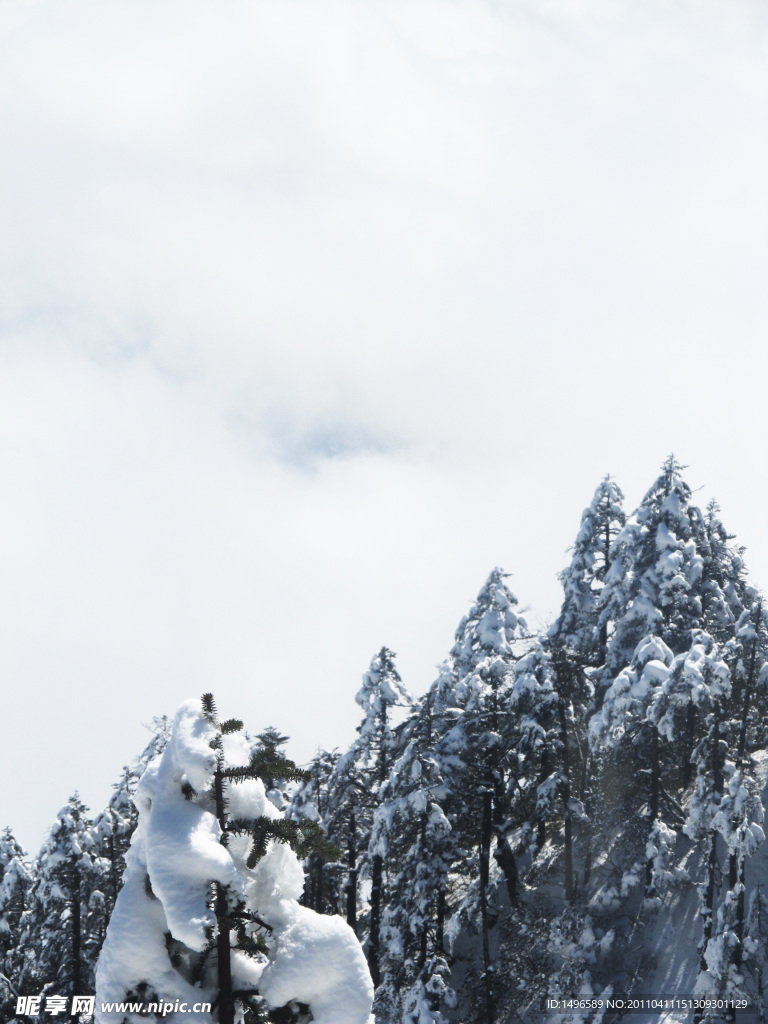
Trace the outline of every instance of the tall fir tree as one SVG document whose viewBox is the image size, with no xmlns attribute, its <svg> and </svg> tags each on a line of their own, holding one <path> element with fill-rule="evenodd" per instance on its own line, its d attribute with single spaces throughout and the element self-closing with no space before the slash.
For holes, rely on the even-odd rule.
<svg viewBox="0 0 768 1024">
<path fill-rule="evenodd" d="M 0 834 L 0 1014 L 4 1020 L 10 1020 L 13 1015 L 17 996 L 29 994 L 21 990 L 17 976 L 21 947 L 22 922 L 27 904 L 27 896 L 32 880 L 30 867 L 25 854 L 9 827 Z"/>
<path fill-rule="evenodd" d="M 308 778 L 299 783 L 292 794 L 287 814 L 293 820 L 311 819 L 328 835 L 333 822 L 337 820 L 332 783 L 341 754 L 337 751 L 319 750 L 308 766 Z M 340 860 L 340 851 L 336 849 L 323 853 L 315 850 L 309 854 L 304 863 L 306 882 L 303 900 L 305 905 L 321 914 L 344 914 L 344 889 L 346 873 L 345 866 Z"/>
<path fill-rule="evenodd" d="M 75 793 L 61 810 L 34 863 L 33 880 L 28 893 L 28 904 L 21 921 L 21 934 L 17 952 L 16 975 L 20 993 L 70 996 L 93 992 L 93 967 L 95 962 L 93 908 L 100 904 L 99 877 L 94 858 L 94 844 L 86 807 Z"/>
<path fill-rule="evenodd" d="M 392 768 L 384 790 L 384 801 L 375 813 L 371 847 L 391 864 L 389 896 L 383 919 L 381 964 L 382 982 L 376 997 L 377 1019 L 412 1024 L 444 1024 L 443 1007 L 453 1004 L 453 994 L 447 982 L 450 971 L 443 944 L 448 874 L 457 857 L 451 827 L 440 805 L 443 783 L 439 765 L 432 752 L 434 726 L 429 693 L 418 704 L 406 726 L 407 746 Z"/>
<path fill-rule="evenodd" d="M 588 741 L 588 719 L 594 708 L 595 684 L 605 662 L 612 623 L 609 618 L 613 607 L 605 598 L 603 592 L 614 556 L 614 543 L 626 524 L 623 492 L 608 474 L 597 487 L 590 505 L 583 513 L 570 564 L 559 574 L 564 593 L 560 612 L 542 643 L 549 653 L 554 687 L 557 694 L 558 741 L 561 754 L 560 780 L 557 791 L 560 796 L 564 821 L 564 887 L 567 900 L 574 899 L 577 886 L 573 841 L 574 821 L 578 818 L 583 844 L 583 879 L 586 886 L 591 876 L 593 849 L 593 802 L 600 769 L 600 752 L 591 750 Z"/>
<path fill-rule="evenodd" d="M 486 1019 L 492 1024 L 496 1016 L 494 967 L 489 953 L 491 850 L 504 878 L 509 899 L 515 903 L 518 895 L 518 869 L 510 841 L 511 821 L 508 808 L 504 734 L 511 726 L 506 702 L 511 683 L 511 670 L 521 652 L 515 647 L 526 632 L 526 624 L 516 611 L 517 599 L 506 584 L 506 574 L 499 568 L 492 570 L 469 613 L 462 619 L 448 660 L 430 691 L 439 727 L 434 749 L 446 782 L 446 812 L 459 845 L 466 851 L 475 850 L 476 879 L 460 912 L 470 918 L 479 917 L 483 962 L 482 983 Z"/>
<path fill-rule="evenodd" d="M 606 655 L 609 621 L 607 608 L 602 615 L 601 596 L 612 561 L 612 552 L 615 541 L 627 522 L 623 507 L 623 492 L 609 475 L 598 486 L 589 507 L 583 511 L 579 532 L 573 547 L 570 565 L 559 574 L 564 596 L 559 616 L 548 632 L 554 646 L 566 649 L 583 664 L 596 667 L 604 665 Z"/>
<path fill-rule="evenodd" d="M 664 463 L 661 473 L 615 540 L 611 555 L 611 563 L 600 598 L 602 623 L 608 627 L 612 635 L 607 646 L 602 688 L 603 692 L 620 671 L 629 664 L 638 645 L 645 636 L 656 635 L 675 653 L 680 653 L 690 645 L 691 628 L 701 628 L 702 605 L 701 590 L 704 562 L 700 549 L 703 543 L 701 518 L 691 501 L 691 489 L 681 476 L 683 467 L 671 455 Z"/>
</svg>

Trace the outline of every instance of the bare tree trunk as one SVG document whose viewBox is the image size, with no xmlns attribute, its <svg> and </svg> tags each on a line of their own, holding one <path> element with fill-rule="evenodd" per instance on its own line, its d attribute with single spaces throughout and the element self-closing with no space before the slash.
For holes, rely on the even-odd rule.
<svg viewBox="0 0 768 1024">
<path fill-rule="evenodd" d="M 684 745 L 682 759 L 682 785 L 685 790 L 690 784 L 692 779 L 693 769 L 693 765 L 691 760 L 694 747 L 696 710 L 692 700 L 688 705 L 687 709 Z"/>
<path fill-rule="evenodd" d="M 492 779 L 486 778 L 482 796 L 482 818 L 479 851 L 479 871 L 480 903 L 483 955 L 485 1000 L 485 1024 L 495 1024 L 495 1007 L 492 965 L 490 955 L 488 911 L 488 895 L 491 839 L 492 835 Z"/>
<path fill-rule="evenodd" d="M 375 988 L 379 986 L 381 981 L 379 957 L 380 959 L 380 931 L 383 861 L 381 855 L 374 855 L 372 862 L 372 878 L 371 901 L 370 932 L 368 955 L 368 961 L 372 980 Z"/>
<path fill-rule="evenodd" d="M 590 782 L 591 764 L 591 757 L 588 753 L 583 762 L 583 768 L 580 785 L 581 798 L 584 804 L 584 809 L 587 819 L 587 823 L 584 832 L 584 886 L 586 887 L 589 883 L 592 867 L 592 845 L 593 841 L 592 812 L 592 789 L 595 779 Z"/>
<path fill-rule="evenodd" d="M 652 735 L 650 786 L 649 809 L 650 825 L 652 830 L 658 818 L 659 806 L 660 783 L 659 740 L 657 730 L 652 727 L 651 737 Z M 652 895 L 654 890 L 653 881 L 653 859 L 648 857 L 646 863 L 645 891 L 647 896 Z"/>
<path fill-rule="evenodd" d="M 71 862 L 72 868 L 72 878 L 70 912 L 71 912 L 72 961 L 71 982 L 73 995 L 78 995 L 82 992 L 81 975 L 81 927 L 80 904 L 80 876 L 76 859 L 74 857 Z"/>
<path fill-rule="evenodd" d="M 357 936 L 357 875 L 356 824 L 355 814 L 353 809 L 350 816 L 347 857 L 348 869 L 348 876 L 346 888 L 346 920 Z"/>
<path fill-rule="evenodd" d="M 543 783 L 549 775 L 549 752 L 547 746 L 544 744 L 539 779 L 539 784 Z M 546 839 L 546 823 L 543 818 L 538 820 L 537 824 L 536 839 L 536 847 L 537 851 L 542 848 Z"/>
<path fill-rule="evenodd" d="M 574 897 L 573 860 L 572 827 L 572 818 L 570 804 L 571 797 L 570 782 L 570 763 L 565 705 L 563 698 L 559 696 L 558 703 L 558 715 L 561 745 L 563 749 L 562 757 L 563 761 L 563 774 L 564 780 L 562 797 L 564 808 L 564 865 L 565 897 L 568 902 L 572 902 Z"/>
<path fill-rule="evenodd" d="M 493 829 L 495 836 L 494 858 L 504 874 L 508 895 L 511 903 L 516 903 L 518 896 L 518 871 L 514 854 L 510 847 L 504 832 L 503 824 L 504 782 L 501 772 L 497 768 L 493 785 Z"/>
<path fill-rule="evenodd" d="M 436 950 L 440 955 L 443 952 L 445 913 L 446 905 L 445 894 L 445 890 L 441 888 L 438 894 L 437 901 L 435 944 Z"/>
<path fill-rule="evenodd" d="M 714 914 L 714 900 L 716 888 L 717 858 L 717 832 L 713 831 L 710 837 L 710 845 L 707 864 L 707 885 L 705 893 L 703 931 L 700 962 L 701 970 L 707 970 L 705 955 L 706 947 L 713 934 Z M 724 787 L 723 760 L 723 754 L 720 749 L 720 732 L 721 710 L 720 706 L 716 704 L 712 739 L 714 744 L 713 773 L 713 784 L 715 792 L 722 796 Z"/>
</svg>

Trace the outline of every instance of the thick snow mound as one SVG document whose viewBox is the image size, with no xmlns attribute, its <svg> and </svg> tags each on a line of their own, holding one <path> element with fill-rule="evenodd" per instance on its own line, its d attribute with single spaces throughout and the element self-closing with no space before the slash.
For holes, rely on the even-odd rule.
<svg viewBox="0 0 768 1024">
<path fill-rule="evenodd" d="M 173 732 L 159 764 L 146 832 L 146 863 L 153 892 L 163 904 L 171 934 L 194 950 L 204 950 L 216 918 L 208 905 L 208 886 L 213 880 L 232 886 L 235 891 L 241 890 L 240 876 L 229 852 L 220 842 L 221 831 L 214 815 L 205 807 L 179 796 L 185 784 L 201 791 L 209 786 L 216 767 L 216 759 L 210 744 L 216 733 L 214 726 L 199 714 L 199 701 L 189 700 L 180 707 L 175 717 Z"/>
<path fill-rule="evenodd" d="M 276 931 L 276 953 L 274 961 L 265 969 L 260 983 L 261 994 L 274 1006 L 281 1006 L 293 999 L 310 1005 L 315 1024 L 369 1024 L 373 995 L 373 987 L 365 958 L 355 935 L 340 917 L 323 916 L 292 902 L 284 907 L 285 924 Z"/>
</svg>

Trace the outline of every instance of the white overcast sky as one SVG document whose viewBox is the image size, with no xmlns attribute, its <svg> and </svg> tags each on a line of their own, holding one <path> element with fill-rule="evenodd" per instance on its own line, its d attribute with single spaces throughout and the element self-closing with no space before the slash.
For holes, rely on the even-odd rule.
<svg viewBox="0 0 768 1024">
<path fill-rule="evenodd" d="M 491 568 L 501 564 L 534 622 L 546 621 L 560 604 L 557 576 L 597 482 L 611 471 L 634 508 L 670 450 L 682 460 L 702 503 L 716 495 L 759 583 L 768 581 L 765 433 L 768 246 L 768 4 L 756 0 L 0 0 L 0 670 L 3 688 L 0 816 L 32 851 L 73 789 L 97 812 L 121 770 L 149 738 L 142 724 L 208 688 L 254 732 L 272 723 L 291 736 L 296 759 L 352 739 L 360 675 L 382 643 L 395 649 L 406 684 L 417 694 L 427 688 L 461 618 Z"/>
</svg>

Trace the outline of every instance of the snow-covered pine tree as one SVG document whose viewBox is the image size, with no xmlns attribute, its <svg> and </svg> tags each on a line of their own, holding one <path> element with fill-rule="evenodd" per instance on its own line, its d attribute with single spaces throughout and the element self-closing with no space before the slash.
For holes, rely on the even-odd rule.
<svg viewBox="0 0 768 1024">
<path fill-rule="evenodd" d="M 728 533 L 720 518 L 720 507 L 714 499 L 709 502 L 704 516 L 696 508 L 693 512 L 702 517 L 702 524 L 696 531 L 697 543 L 703 562 L 701 581 L 698 586 L 701 596 L 702 609 L 701 626 L 718 642 L 724 643 L 733 637 L 736 625 L 745 610 L 754 601 L 754 592 L 747 582 L 743 547 L 734 546 L 731 542 L 735 539 L 735 535 Z"/>
<path fill-rule="evenodd" d="M 294 820 L 308 819 L 317 823 L 327 836 L 334 811 L 331 784 L 340 756 L 338 751 L 319 750 L 308 766 L 308 778 L 298 785 L 292 795 L 287 816 Z M 317 850 L 310 853 L 304 863 L 306 883 L 302 902 L 311 909 L 324 914 L 344 914 L 343 887 L 346 874 L 345 867 L 339 860 L 339 851 L 335 850 L 329 857 Z"/>
<path fill-rule="evenodd" d="M 298 904 L 305 880 L 290 842 L 305 852 L 318 830 L 314 823 L 287 820 L 267 798 L 262 777 L 299 775 L 292 764 L 265 753 L 254 754 L 238 720 L 220 722 L 210 693 L 180 706 L 166 750 L 146 770 L 135 794 L 140 819 L 128 854 L 126 876 L 110 924 L 97 971 L 97 1021 L 139 1024 L 145 1018 L 135 1013 L 114 1015 L 100 1011 L 102 1001 L 133 1001 L 195 1004 L 215 1001 L 218 1024 L 231 1024 L 244 1012 L 249 1020 L 294 1021 L 310 1012 L 316 1024 L 368 1024 L 373 991 L 365 959 L 354 935 L 338 917 L 323 917 Z M 213 1024 L 211 1011 L 182 1012 L 175 1009 L 162 1018 L 170 1024 Z"/>
<path fill-rule="evenodd" d="M 759 697 L 763 705 L 759 711 L 764 714 L 765 693 L 768 686 L 768 615 L 763 607 L 762 597 L 753 593 L 753 604 L 745 609 L 737 625 L 737 636 L 732 646 L 735 650 L 733 677 L 734 682 L 731 706 L 734 761 L 719 817 L 720 829 L 725 838 L 729 854 L 728 877 L 729 894 L 724 903 L 723 911 L 726 929 L 732 933 L 731 949 L 732 971 L 738 975 L 741 970 L 746 910 L 745 905 L 746 866 L 748 859 L 762 840 L 763 809 L 750 755 L 750 723 Z"/>
<path fill-rule="evenodd" d="M 564 593 L 560 614 L 548 632 L 554 644 L 571 652 L 584 664 L 599 667 L 605 663 L 609 622 L 608 609 L 601 606 L 601 595 L 611 563 L 614 541 L 626 524 L 626 517 L 623 510 L 623 492 L 608 474 L 597 487 L 590 505 L 583 512 L 579 532 L 573 547 L 570 565 L 559 574 Z"/>
<path fill-rule="evenodd" d="M 383 903 L 384 864 L 381 855 L 369 849 L 374 812 L 382 800 L 381 791 L 398 751 L 398 739 L 390 720 L 390 708 L 397 706 L 408 707 L 412 702 L 396 668 L 394 652 L 383 646 L 373 658 L 355 698 L 364 713 L 357 736 L 347 751 L 339 759 L 328 781 L 327 837 L 341 851 L 346 861 L 346 919 L 353 931 L 359 932 L 360 879 L 367 876 L 371 883 L 366 946 L 372 977 L 376 986 L 379 982 L 379 936 Z"/>
<path fill-rule="evenodd" d="M 701 627 L 702 603 L 698 585 L 702 578 L 704 563 L 699 549 L 701 517 L 691 504 L 691 490 L 681 476 L 682 466 L 671 455 L 665 462 L 661 473 L 614 542 L 610 566 L 600 598 L 602 623 L 612 630 L 603 673 L 603 691 L 630 662 L 638 645 L 645 637 L 656 635 L 676 654 L 688 649 L 692 629 Z"/>
<path fill-rule="evenodd" d="M 700 913 L 703 923 L 703 937 L 700 949 L 702 969 L 706 969 L 704 953 L 713 931 L 716 885 L 720 867 L 717 860 L 718 822 L 724 792 L 727 744 L 727 727 L 724 719 L 726 702 L 731 692 L 731 675 L 720 647 L 710 635 L 702 630 L 695 630 L 690 651 L 674 659 L 668 676 L 655 691 L 649 709 L 649 718 L 668 741 L 674 743 L 681 728 L 686 730 L 691 708 L 704 719 L 704 733 L 692 755 L 697 771 L 695 787 L 688 804 L 683 830 L 691 838 L 703 844 L 707 878 L 700 890 Z"/>
<path fill-rule="evenodd" d="M 391 864 L 387 906 L 383 915 L 381 960 L 382 980 L 376 996 L 377 1019 L 387 1022 L 401 1021 L 405 1024 L 445 1024 L 440 1007 L 453 1004 L 453 994 L 447 983 L 450 972 L 443 945 L 447 881 L 452 862 L 457 859 L 451 828 L 439 802 L 443 784 L 439 766 L 433 754 L 433 719 L 429 692 L 418 704 L 403 730 L 409 742 L 392 768 L 384 790 L 385 800 L 375 813 L 370 848 Z"/>
<path fill-rule="evenodd" d="M 765 711 L 765 697 L 768 684 L 768 611 L 763 606 L 763 598 L 759 595 L 754 595 L 754 599 L 742 613 L 735 629 L 735 635 L 737 647 L 733 675 L 734 679 L 730 715 L 734 721 L 738 736 L 736 743 L 735 758 L 738 768 L 742 767 L 753 745 L 750 741 L 750 726 L 755 718 L 760 718 Z M 730 881 L 732 886 L 735 880 L 731 871 Z M 758 734 L 762 740 L 762 728 Z"/>
<path fill-rule="evenodd" d="M 93 969 L 89 913 L 92 897 L 98 886 L 98 875 L 94 869 L 93 844 L 86 807 L 75 793 L 61 810 L 34 863 L 32 884 L 29 889 L 27 907 L 22 917 L 16 974 L 19 992 L 32 994 L 79 995 L 93 990 Z"/>
<path fill-rule="evenodd" d="M 656 690 L 667 680 L 674 655 L 661 638 L 651 635 L 640 641 L 629 666 L 620 672 L 606 693 L 600 710 L 590 721 L 590 741 L 594 748 L 612 750 L 622 755 L 612 761 L 613 771 L 624 769 L 616 781 L 618 790 L 623 794 L 621 812 L 616 817 L 616 832 L 634 857 L 643 852 L 645 856 L 645 895 L 655 894 L 659 866 L 663 861 L 663 851 L 659 848 L 669 837 L 663 817 L 662 794 L 662 745 L 658 730 L 649 716 Z"/>
<path fill-rule="evenodd" d="M 24 994 L 18 986 L 17 971 L 21 961 L 21 924 L 27 901 L 27 892 L 31 883 L 30 867 L 23 851 L 9 827 L 0 834 L 0 1017 L 4 1020 L 10 1020 L 14 1014 L 16 996 Z"/>
<path fill-rule="evenodd" d="M 746 912 L 745 904 L 746 864 L 765 838 L 762 826 L 764 811 L 754 776 L 726 761 L 724 768 L 725 782 L 723 795 L 712 823 L 724 838 L 729 857 L 736 857 L 736 884 L 728 889 L 717 911 L 716 920 L 703 953 L 703 966 L 699 973 L 693 993 L 699 997 L 732 1000 L 744 997 L 744 958 L 751 950 L 751 944 L 745 941 Z M 702 1019 L 714 1021 L 723 1019 L 722 1014 L 716 1010 L 705 1014 Z"/>
<path fill-rule="evenodd" d="M 393 652 L 383 646 L 373 659 L 356 696 L 356 701 L 364 711 L 364 718 L 359 728 L 359 735 L 355 745 L 357 767 L 369 776 L 374 797 L 373 814 L 381 803 L 383 788 L 387 780 L 397 749 L 397 741 L 390 722 L 390 708 L 394 706 L 409 707 L 412 701 L 395 666 Z M 370 916 L 368 944 L 368 959 L 374 986 L 380 985 L 380 932 L 384 893 L 384 854 L 375 842 L 371 847 L 369 838 L 368 858 L 371 878 Z"/>
<path fill-rule="evenodd" d="M 587 739 L 589 714 L 593 711 L 594 692 L 593 675 L 598 674 L 606 659 L 612 605 L 608 601 L 603 606 L 602 593 L 613 558 L 614 542 L 627 522 L 623 509 L 624 494 L 609 475 L 597 487 L 590 506 L 583 513 L 579 532 L 573 547 L 570 565 L 560 574 L 564 595 L 559 615 L 542 643 L 551 656 L 554 686 L 558 696 L 558 731 L 562 759 L 560 792 L 564 816 L 564 867 L 566 898 L 574 897 L 576 883 L 573 862 L 573 801 L 577 793 L 584 848 L 584 883 L 588 883 L 591 874 L 592 852 L 591 814 L 597 767 Z"/>
<path fill-rule="evenodd" d="M 766 1017 L 766 990 L 765 979 L 768 966 L 768 896 L 766 895 L 764 883 L 758 882 L 752 892 L 749 903 L 744 942 L 744 964 L 753 972 L 755 993 L 755 1008 L 759 1024 L 764 1024 Z"/>
<path fill-rule="evenodd" d="M 507 703 L 512 717 L 509 736 L 515 753 L 516 766 L 508 773 L 522 812 L 515 817 L 532 828 L 537 852 L 543 847 L 548 823 L 559 818 L 563 823 L 563 862 L 565 899 L 570 902 L 575 897 L 575 880 L 573 846 L 573 819 L 584 821 L 583 807 L 573 792 L 573 763 L 585 757 L 578 738 L 584 738 L 584 715 L 590 692 L 582 666 L 561 647 L 555 647 L 554 655 L 549 652 L 554 642 L 548 637 L 544 637 L 514 666 L 514 683 Z"/>
<path fill-rule="evenodd" d="M 491 572 L 469 613 L 461 620 L 448 661 L 430 690 L 437 728 L 434 751 L 447 787 L 445 810 L 459 846 L 468 852 L 476 848 L 477 875 L 468 888 L 468 898 L 459 912 L 471 920 L 479 915 L 483 954 L 483 986 L 486 1018 L 492 1024 L 496 1017 L 493 969 L 490 955 L 489 932 L 489 894 L 491 849 L 503 875 L 510 901 L 516 902 L 518 887 L 517 863 L 509 842 L 510 821 L 506 787 L 507 777 L 504 758 L 511 748 L 505 737 L 512 724 L 507 703 L 511 682 L 511 670 L 521 651 L 515 647 L 524 635 L 526 623 L 516 612 L 517 600 L 505 582 L 506 574 L 498 567 Z"/>
<path fill-rule="evenodd" d="M 657 825 L 659 843 L 666 841 L 657 798 L 677 785 L 687 787 L 691 780 L 691 755 L 700 735 L 703 720 L 690 701 L 685 709 L 686 728 L 678 731 L 676 758 L 670 758 L 667 742 L 647 719 L 652 687 L 639 684 L 644 672 L 636 659 L 662 644 L 667 669 L 673 657 L 689 650 L 694 629 L 701 629 L 706 607 L 710 621 L 727 623 L 732 602 L 719 582 L 732 556 L 740 563 L 719 530 L 713 513 L 709 522 L 691 502 L 691 492 L 681 475 L 682 468 L 671 455 L 666 461 L 660 475 L 613 544 L 611 564 L 600 599 L 602 620 L 609 623 L 609 640 L 597 696 L 598 709 L 591 731 L 592 750 L 607 761 L 602 767 L 602 795 L 606 802 L 615 801 L 612 812 L 604 816 L 610 831 L 628 816 L 636 821 L 643 799 L 637 791 L 630 807 L 622 797 L 633 794 L 635 773 L 648 771 L 649 791 L 648 818 Z M 650 856 L 646 865 L 646 886 L 651 886 L 652 863 Z M 624 713 L 630 715 L 626 724 L 621 721 Z"/>
<path fill-rule="evenodd" d="M 383 646 L 374 656 L 354 699 L 365 714 L 357 729 L 357 735 L 346 752 L 338 759 L 328 779 L 325 827 L 327 838 L 341 853 L 345 861 L 346 881 L 344 887 L 346 922 L 359 935 L 360 880 L 366 876 L 371 882 L 370 912 L 367 916 L 368 929 L 367 944 L 371 972 L 375 984 L 379 984 L 379 935 L 383 902 L 384 864 L 379 854 L 369 852 L 374 813 L 382 800 L 381 791 L 397 752 L 397 735 L 390 722 L 390 709 L 394 707 L 410 707 L 412 700 L 395 667 L 394 652 Z"/>
</svg>

